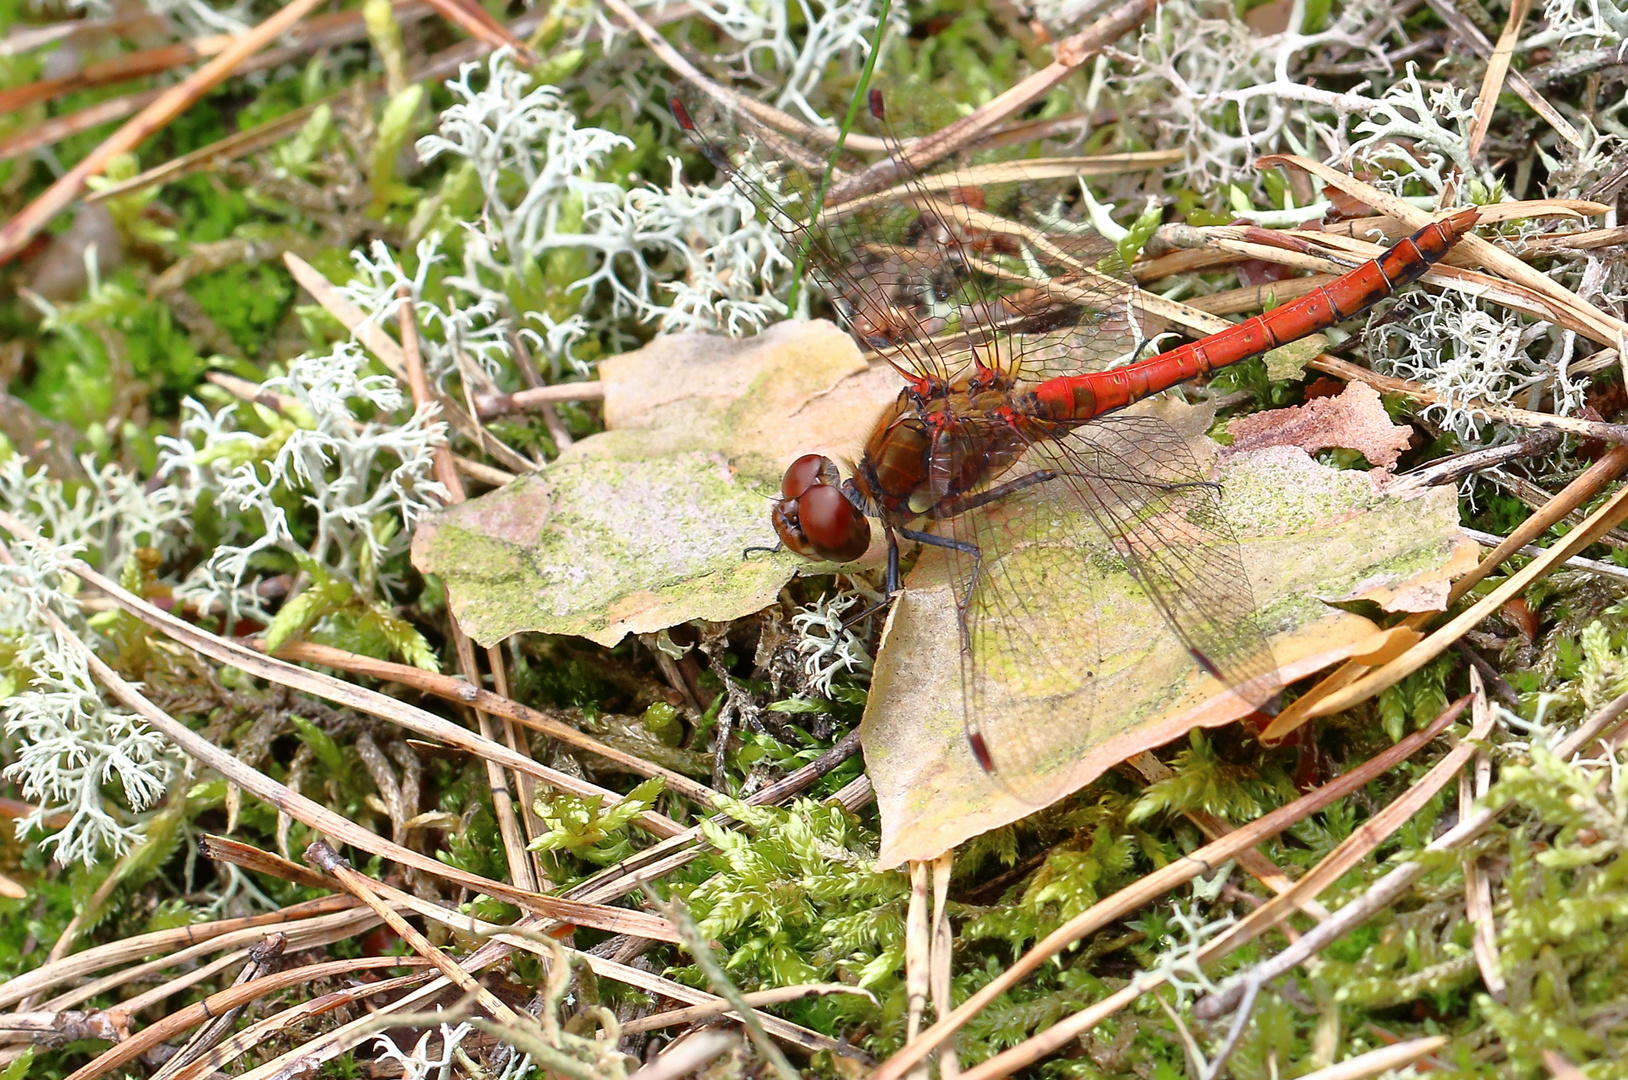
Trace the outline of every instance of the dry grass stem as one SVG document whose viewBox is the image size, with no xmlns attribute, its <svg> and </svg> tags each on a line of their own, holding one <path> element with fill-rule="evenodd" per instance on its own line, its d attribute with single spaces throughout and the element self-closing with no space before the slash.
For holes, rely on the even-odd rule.
<svg viewBox="0 0 1628 1080">
<path fill-rule="evenodd" d="M 309 845 L 304 854 L 308 864 L 339 880 L 349 892 L 378 914 L 380 918 L 420 956 L 437 969 L 447 979 L 466 993 L 473 995 L 478 1003 L 495 1017 L 511 1024 L 522 1024 L 521 1017 L 477 981 L 473 976 L 434 945 L 379 897 L 369 879 L 360 874 L 323 841 L 319 840 Z"/>
<path fill-rule="evenodd" d="M 255 651 L 202 630 L 132 594 L 79 560 L 69 560 L 65 565 L 74 574 L 106 594 L 122 608 L 186 646 L 221 663 L 229 664 L 264 678 L 378 716 L 424 736 L 459 747 L 512 768 L 525 771 L 556 788 L 584 797 L 600 796 L 608 805 L 621 800 L 618 794 L 547 767 L 432 714 L 342 680 L 261 655 Z M 661 815 L 645 811 L 634 820 L 656 836 L 671 837 L 685 832 L 680 825 Z M 0 527 L 20 537 L 38 539 L 34 533 L 11 515 L 0 512 Z"/>
<path fill-rule="evenodd" d="M 1024 954 L 1017 962 L 879 1067 L 871 1080 L 897 1080 L 993 1000 L 1081 938 L 1197 876 L 1206 875 L 1237 853 L 1277 834 L 1366 784 L 1416 752 L 1445 730 L 1468 701 L 1461 701 L 1438 717 L 1427 729 L 1415 732 L 1382 753 L 1314 791 L 1149 874 L 1133 884 L 1104 899 L 1058 928 Z M 968 1070 L 964 1077 L 973 1078 L 976 1070 Z"/>
<path fill-rule="evenodd" d="M 1441 1035 L 1404 1041 L 1361 1054 L 1333 1065 L 1304 1074 L 1300 1080 L 1362 1080 L 1411 1065 L 1445 1046 L 1449 1040 Z"/>
<path fill-rule="evenodd" d="M 642 913 L 548 897 L 463 871 L 384 839 L 241 762 L 170 717 L 133 688 L 58 622 L 56 631 L 64 644 L 80 653 L 96 678 L 124 705 L 143 718 L 189 756 L 315 830 L 363 850 L 502 899 L 528 910 L 571 923 L 673 941 L 675 931 L 665 921 Z M 0 513 L 0 525 L 21 536 L 29 532 L 8 516 Z M 124 592 L 104 578 L 93 583 L 107 591 Z M 275 663 L 248 651 L 244 654 L 263 663 Z M 493 747 L 508 756 L 519 757 L 503 747 Z M 54 614 L 42 613 L 48 622 L 56 622 Z M 150 615 L 167 615 L 152 607 Z M 213 639 L 231 649 L 239 648 Z"/>
<path fill-rule="evenodd" d="M 954 1007 L 952 969 L 953 934 L 946 911 L 951 885 L 954 855 L 953 850 L 944 853 L 932 862 L 933 910 L 932 917 L 930 989 L 935 1019 L 950 1015 Z M 956 1041 L 953 1035 L 938 1048 L 937 1060 L 939 1080 L 954 1080 L 961 1073 L 955 1045 Z"/>
<path fill-rule="evenodd" d="M 100 174 L 115 156 L 135 149 L 148 137 L 165 126 L 214 87 L 234 73 L 241 63 L 276 39 L 317 7 L 319 0 L 292 0 L 284 7 L 244 35 L 174 87 L 169 88 L 67 172 L 0 229 L 0 265 L 9 261 L 22 251 L 29 241 L 80 194 L 89 178 Z"/>
<path fill-rule="evenodd" d="M 704 784 L 609 745 L 545 713 L 497 693 L 479 688 L 464 680 L 315 643 L 294 641 L 281 647 L 276 655 L 283 660 L 316 664 L 360 675 L 399 683 L 443 699 L 470 706 L 543 733 L 560 742 L 592 753 L 644 777 L 662 776 L 667 790 L 709 808 L 714 807 L 719 793 Z"/>
<path fill-rule="evenodd" d="M 1455 582 L 1449 594 L 1449 604 L 1461 599 L 1478 583 L 1555 524 L 1592 499 L 1607 484 L 1628 470 L 1628 447 L 1618 445 L 1612 449 L 1549 500 L 1544 509 L 1534 513 L 1468 573 Z M 1286 707 L 1260 735 L 1267 743 L 1280 740 L 1309 719 L 1314 708 L 1336 693 L 1344 690 L 1371 671 L 1370 665 L 1352 659 L 1343 664 Z M 1402 627 L 1416 633 L 1433 621 L 1434 612 L 1413 614 L 1403 621 Z"/>
<path fill-rule="evenodd" d="M 621 1029 L 624 1036 L 693 1023 L 730 1013 L 730 1004 L 722 998 L 708 1003 L 632 1019 L 622 1024 Z M 854 994 L 869 997 L 874 1003 L 875 997 L 866 990 L 841 984 L 823 984 L 801 984 L 743 994 L 743 999 L 753 1007 L 779 1004 L 811 997 L 832 994 Z"/>
<path fill-rule="evenodd" d="M 1566 142 L 1579 149 L 1586 147 L 1586 139 L 1547 100 L 1526 76 L 1516 70 L 1507 73 L 1508 86 L 1540 115 Z M 1494 47 L 1478 27 L 1447 0 L 1427 0 L 1428 6 L 1467 44 L 1481 57 L 1490 61 L 1493 57 Z"/>
<path fill-rule="evenodd" d="M 1459 242 L 1462 253 L 1478 261 L 1484 267 L 1543 296 L 1551 304 L 1551 311 L 1556 320 L 1569 315 L 1590 326 L 1588 337 L 1603 345 L 1615 348 L 1620 334 L 1628 325 L 1584 300 L 1508 252 L 1470 233 Z M 1356 199 L 1415 228 L 1422 227 L 1434 219 L 1432 214 L 1414 207 L 1408 202 L 1313 160 L 1295 155 L 1275 154 L 1258 159 L 1257 166 L 1286 165 L 1304 170 Z"/>
<path fill-rule="evenodd" d="M 1510 70 L 1510 65 L 1521 27 L 1530 11 L 1531 0 L 1512 0 L 1503 32 L 1490 56 L 1476 105 L 1476 113 L 1467 148 L 1467 156 L 1473 159 L 1481 156 L 1484 142 L 1491 125 L 1498 98 Z"/>
<path fill-rule="evenodd" d="M 929 863 L 913 859 L 909 864 L 910 894 L 906 915 L 905 936 L 906 1044 L 913 1042 L 919 1034 L 924 1011 L 928 1000 L 931 930 L 929 914 Z M 924 1065 L 911 1074 L 926 1080 L 926 1071 Z"/>
<path fill-rule="evenodd" d="M 505 851 L 510 878 L 517 887 L 535 892 L 543 876 L 525 847 L 530 839 L 516 812 L 506 773 L 494 761 L 485 761 L 494 809 Z M 417 316 L 406 285 L 398 289 L 401 346 L 407 381 L 417 410 L 432 404 L 431 388 L 426 376 L 418 340 Z M 442 442 L 433 452 L 435 476 L 448 493 L 448 504 L 462 503 L 466 496 L 448 443 Z M 472 643 L 449 611 L 449 627 L 461 674 L 469 686 L 481 686 L 482 676 Z M 481 738 L 495 742 L 498 736 L 489 714 L 477 707 L 474 712 Z M 515 753 L 530 757 L 512 721 L 505 724 L 506 743 Z M 494 659 L 494 678 L 502 679 L 501 652 Z"/>
<path fill-rule="evenodd" d="M 1305 962 L 1324 948 L 1397 900 L 1428 868 L 1424 861 L 1410 860 L 1396 866 L 1358 898 L 1341 908 L 1330 920 L 1312 929 L 1283 951 L 1260 963 L 1255 970 L 1254 981 L 1266 982 Z M 1557 744 L 1553 753 L 1566 761 L 1615 726 L 1628 709 L 1628 693 L 1607 704 Z M 1428 855 L 1454 851 L 1481 835 L 1503 812 L 1505 805 L 1484 805 L 1447 832 L 1432 840 L 1425 850 Z M 1194 1013 L 1202 1018 L 1224 1015 L 1236 1006 L 1240 992 L 1236 986 L 1198 1002 Z"/>
<path fill-rule="evenodd" d="M 1209 965 L 1276 926 L 1281 927 L 1301 898 L 1314 898 L 1335 883 L 1426 805 L 1458 772 L 1477 750 L 1477 743 L 1491 731 L 1490 714 L 1483 727 L 1479 725 L 1403 795 L 1370 818 L 1292 886 L 1289 891 L 1271 898 L 1203 948 L 1196 960 Z M 966 1080 L 991 1080 L 1008 1075 L 1043 1058 L 1099 1025 L 1103 1020 L 1164 983 L 1168 977 L 1159 971 L 1138 976 L 1125 990 L 1068 1017 L 1040 1033 L 967 1071 Z M 1430 727 L 1440 729 L 1457 717 L 1471 700 L 1468 696 L 1450 705 Z M 1256 979 L 1249 984 L 1257 988 L 1264 980 Z"/>
<path fill-rule="evenodd" d="M 356 335 L 357 340 L 381 361 L 403 385 L 411 385 L 402 348 L 375 322 L 369 321 L 362 312 L 341 295 L 322 275 L 296 254 L 287 252 L 283 260 L 296 281 L 325 309 Z M 509 468 L 519 472 L 533 472 L 535 464 L 484 430 L 461 405 L 444 394 L 431 388 L 429 392 L 452 427 L 473 440 Z"/>
<path fill-rule="evenodd" d="M 1628 518 L 1628 487 L 1620 490 L 1586 519 L 1584 525 L 1571 532 L 1468 609 L 1438 629 L 1400 656 L 1317 702 L 1306 712 L 1307 717 L 1327 716 L 1367 699 L 1424 665 L 1530 585 L 1597 540 L 1600 535 Z"/>
<path fill-rule="evenodd" d="M 341 976 L 364 969 L 414 966 L 423 962 L 414 958 L 394 957 L 375 957 L 328 961 L 284 970 L 218 992 L 171 1013 L 106 1051 L 70 1075 L 69 1080 L 94 1080 L 130 1063 L 147 1050 L 226 1011 L 252 1002 L 269 993 L 321 979 Z"/>
</svg>

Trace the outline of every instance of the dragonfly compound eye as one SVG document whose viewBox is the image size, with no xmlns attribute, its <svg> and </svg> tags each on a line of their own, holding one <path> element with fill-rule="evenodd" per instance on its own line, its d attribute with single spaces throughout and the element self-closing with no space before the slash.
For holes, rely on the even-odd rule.
<svg viewBox="0 0 1628 1080">
<path fill-rule="evenodd" d="M 835 562 L 851 562 L 861 557 L 870 544 L 870 526 L 868 520 L 847 498 L 838 487 L 817 483 L 797 499 L 797 517 L 808 544 L 817 557 Z"/>
<path fill-rule="evenodd" d="M 797 500 L 813 487 L 821 485 L 838 486 L 840 482 L 840 475 L 835 463 L 826 456 L 815 454 L 807 454 L 797 458 L 787 469 L 782 480 L 782 499 Z"/>
</svg>

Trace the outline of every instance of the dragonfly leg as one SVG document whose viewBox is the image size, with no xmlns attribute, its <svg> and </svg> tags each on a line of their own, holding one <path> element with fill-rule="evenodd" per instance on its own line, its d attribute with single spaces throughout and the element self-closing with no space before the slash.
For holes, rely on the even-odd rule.
<svg viewBox="0 0 1628 1080">
<path fill-rule="evenodd" d="M 1056 479 L 1061 473 L 1049 469 L 1036 471 L 998 485 L 988 490 L 948 499 L 933 507 L 928 513 L 934 520 L 954 517 L 974 508 L 993 502 L 1022 490 Z M 954 546 L 943 543 L 942 538 L 935 537 L 933 541 L 940 546 Z"/>
<path fill-rule="evenodd" d="M 888 557 L 883 600 L 868 607 L 859 613 L 843 621 L 842 629 L 847 630 L 874 615 L 882 612 L 890 606 L 900 587 L 899 558 L 897 539 L 891 527 L 887 530 L 888 544 Z"/>
<path fill-rule="evenodd" d="M 762 546 L 756 545 L 746 547 L 743 551 L 742 559 L 749 558 L 752 553 L 762 552 L 772 554 L 778 553 L 786 548 L 783 541 L 777 541 L 776 545 L 772 546 Z"/>
<path fill-rule="evenodd" d="M 897 537 L 892 528 L 887 528 L 888 553 L 884 592 L 890 598 L 899 590 L 900 586 L 899 554 Z"/>
<path fill-rule="evenodd" d="M 959 600 L 959 617 L 964 621 L 966 612 L 969 608 L 971 599 L 977 588 L 981 573 L 982 551 L 976 544 L 915 530 L 902 528 L 898 530 L 900 536 L 920 543 L 959 551 L 971 557 L 972 561 L 972 568 L 965 593 Z"/>
</svg>

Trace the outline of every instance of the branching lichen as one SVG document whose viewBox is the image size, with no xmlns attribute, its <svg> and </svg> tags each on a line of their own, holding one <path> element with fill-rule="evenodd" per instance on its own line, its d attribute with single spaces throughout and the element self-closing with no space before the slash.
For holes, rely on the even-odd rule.
<svg viewBox="0 0 1628 1080">
<path fill-rule="evenodd" d="M 139 812 L 154 806 L 165 793 L 176 763 L 167 741 L 132 713 L 111 706 L 103 699 L 79 650 L 61 639 L 41 614 L 47 612 L 87 637 L 94 637 L 68 596 L 63 561 L 83 546 L 70 535 L 53 546 L 15 539 L 8 545 L 17 563 L 0 569 L 0 650 L 4 650 L 6 694 L 0 706 L 10 764 L 3 771 L 37 807 L 16 824 L 18 836 L 45 829 L 45 821 L 66 813 L 68 821 L 40 841 L 62 864 L 77 860 L 89 865 L 106 854 L 122 855 L 143 835 L 139 822 L 114 810 L 103 789 L 115 784 L 129 810 Z M 15 457 L 4 468 L 12 476 L 21 465 Z"/>
<path fill-rule="evenodd" d="M 446 501 L 445 488 L 432 478 L 432 451 L 444 441 L 445 429 L 433 404 L 406 413 L 408 400 L 391 376 L 366 374 L 367 358 L 355 344 L 343 341 L 324 354 L 301 356 L 290 363 L 287 374 L 266 380 L 263 390 L 292 400 L 284 415 L 257 404 L 253 408 L 261 433 L 243 428 L 235 404 L 213 413 L 197 401 L 188 401 L 178 437 L 161 439 L 160 474 L 198 499 L 207 497 L 223 511 L 221 543 L 175 591 L 207 612 L 223 611 L 230 617 L 265 613 L 252 586 L 257 569 L 279 554 L 285 567 L 324 581 L 343 581 L 362 599 L 388 604 L 401 586 L 387 562 L 405 552 L 414 524 Z"/>
<path fill-rule="evenodd" d="M 755 331 L 786 310 L 774 294 L 791 264 L 778 234 L 754 219 L 751 202 L 732 187 L 684 187 L 676 177 L 668 189 L 602 179 L 614 155 L 633 149 L 631 139 L 599 128 L 581 126 L 555 86 L 537 86 L 501 52 L 485 66 L 469 64 L 447 85 L 457 100 L 442 114 L 438 133 L 419 140 L 418 152 L 426 161 L 449 155 L 465 161 L 483 198 L 482 214 L 458 238 L 463 269 L 444 282 L 492 312 L 522 322 L 532 341 L 551 362 L 585 370 L 573 347 L 592 332 L 604 335 L 614 344 L 627 338 L 619 321 L 658 322 L 666 329 L 722 329 L 734 335 Z"/>
</svg>

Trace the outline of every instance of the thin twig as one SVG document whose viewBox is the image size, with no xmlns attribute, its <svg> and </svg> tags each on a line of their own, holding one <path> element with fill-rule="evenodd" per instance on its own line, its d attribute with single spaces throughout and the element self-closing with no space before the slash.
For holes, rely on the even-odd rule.
<svg viewBox="0 0 1628 1080">
<path fill-rule="evenodd" d="M 152 1075 L 151 1080 L 172 1080 L 185 1066 L 201 1057 L 223 1039 L 235 1025 L 238 1018 L 247 1007 L 245 1003 L 227 1010 L 200 1029 Z M 287 946 L 287 936 L 275 931 L 269 934 L 249 952 L 248 959 L 233 982 L 233 986 L 239 986 L 261 977 L 270 972 Z"/>
<path fill-rule="evenodd" d="M 596 754 L 644 777 L 663 777 L 666 789 L 710 809 L 715 807 L 719 792 L 691 778 L 611 746 L 543 712 L 520 703 L 504 695 L 475 686 L 471 682 L 313 642 L 290 642 L 281 647 L 275 655 L 284 660 L 316 664 L 360 675 L 398 683 L 446 700 L 469 706 L 541 732 L 562 743 Z M 249 643 L 263 652 L 264 640 L 254 639 Z"/>
<path fill-rule="evenodd" d="M 1191 879 L 1209 873 L 1236 854 L 1278 834 L 1376 778 L 1430 742 L 1456 718 L 1457 711 L 1449 710 L 1423 731 L 1413 733 L 1360 766 L 1292 802 L 1164 866 L 1106 898 L 1064 924 L 1035 945 L 1014 964 L 970 997 L 948 1017 L 942 1018 L 910 1045 L 882 1064 L 870 1080 L 898 1080 L 933 1049 L 994 1000 L 1081 938 Z M 968 1070 L 962 1080 L 979 1080 L 975 1070 Z"/>
<path fill-rule="evenodd" d="M 294 25 L 318 6 L 320 0 L 293 0 L 245 34 L 181 82 L 168 89 L 68 171 L 0 228 L 0 265 L 19 255 L 28 242 L 83 191 L 88 178 L 100 174 L 117 155 L 134 150 L 148 137 L 165 126 L 215 86 L 233 74 L 240 64 Z"/>
<path fill-rule="evenodd" d="M 132 594 L 79 559 L 63 559 L 62 567 L 108 595 L 119 607 L 199 653 L 267 679 L 385 719 L 424 736 L 442 741 L 530 774 L 559 789 L 584 797 L 599 796 L 608 806 L 622 800 L 622 795 L 543 765 L 441 718 L 388 696 L 321 673 L 258 654 L 254 650 L 204 631 Z M 633 820 L 656 836 L 671 837 L 686 831 L 670 819 L 646 810 Z M 11 515 L 0 511 L 0 527 L 20 538 L 42 541 L 36 532 Z"/>
<path fill-rule="evenodd" d="M 1510 65 L 1520 29 L 1531 7 L 1531 0 L 1512 0 L 1503 32 L 1488 59 L 1488 64 L 1477 100 L 1475 120 L 1466 149 L 1467 156 L 1472 160 L 1480 157 L 1485 139 L 1490 127 L 1498 98 L 1510 69 Z"/>
<path fill-rule="evenodd" d="M 1327 716 L 1342 711 L 1395 684 L 1439 655 L 1456 640 L 1560 564 L 1596 541 L 1599 535 L 1628 518 L 1628 486 L 1614 494 L 1586 520 L 1584 525 L 1569 533 L 1526 566 L 1512 575 L 1475 604 L 1394 659 L 1317 702 L 1305 713 L 1309 717 Z"/>
<path fill-rule="evenodd" d="M 1202 965 L 1212 964 L 1283 922 L 1301 897 L 1315 897 L 1335 883 L 1417 813 L 1460 770 L 1490 728 L 1490 717 L 1485 727 L 1478 727 L 1433 766 L 1427 775 L 1357 829 L 1297 882 L 1289 892 L 1269 899 L 1200 951 L 1196 960 Z M 1153 971 L 1134 980 L 1125 989 L 1073 1015 L 968 1071 L 963 1080 L 996 1080 L 1045 1057 L 1074 1040 L 1169 978 L 1163 971 Z M 1449 705 L 1428 729 L 1440 730 L 1457 717 L 1471 699 L 1467 696 Z M 1250 987 L 1241 987 L 1240 994 L 1254 994 Z M 1270 980 L 1256 979 L 1254 989 Z"/>
<path fill-rule="evenodd" d="M 540 876 L 527 849 L 528 837 L 516 813 L 507 775 L 497 763 L 489 759 L 485 762 L 494 810 L 512 882 L 518 887 L 535 892 Z M 415 308 L 407 285 L 398 287 L 398 315 L 405 372 L 416 410 L 423 410 L 433 403 L 420 349 Z M 452 458 L 451 446 L 443 441 L 432 450 L 435 476 L 447 491 L 447 505 L 465 502 L 464 488 Z M 450 632 L 460 671 L 469 685 L 481 686 L 481 674 L 473 644 L 449 611 Z M 482 738 L 495 742 L 498 736 L 489 713 L 476 707 L 474 716 Z M 530 757 L 512 722 L 505 723 L 507 743 L 514 752 Z"/>
<path fill-rule="evenodd" d="M 570 901 L 530 892 L 453 867 L 396 844 L 352 822 L 324 806 L 256 771 L 166 714 L 110 668 L 49 611 L 40 612 L 65 646 L 81 654 L 94 675 L 115 697 L 197 761 L 318 831 L 358 848 L 503 899 L 529 910 L 570 923 L 673 941 L 677 931 L 661 919 L 638 912 Z M 0 525 L 20 536 L 29 532 L 7 515 L 0 514 Z M 104 580 L 103 588 L 114 585 Z"/>
<path fill-rule="evenodd" d="M 1615 446 L 1552 498 L 1544 508 L 1531 515 L 1506 539 L 1452 586 L 1448 600 L 1450 604 L 1459 600 L 1511 557 L 1573 511 L 1593 499 L 1601 489 L 1628 469 L 1628 446 Z M 1308 719 L 1312 709 L 1329 696 L 1349 686 L 1372 669 L 1358 661 L 1347 661 L 1283 710 L 1261 734 L 1260 738 L 1268 743 L 1278 741 Z M 1408 616 L 1398 630 L 1417 634 L 1433 620 L 1435 612 L 1422 612 Z"/>
<path fill-rule="evenodd" d="M 1507 801 L 1483 806 L 1425 847 L 1426 858 L 1401 862 L 1359 897 L 1335 913 L 1334 917 L 1303 935 L 1300 940 L 1257 966 L 1261 977 L 1268 980 L 1285 973 L 1351 931 L 1374 914 L 1393 905 L 1435 862 L 1432 857 L 1460 848 L 1482 834 L 1511 803 Z M 1553 753 L 1563 761 L 1573 756 L 1619 721 L 1628 708 L 1628 692 L 1606 705 L 1558 743 Z M 1203 1017 L 1223 1016 L 1236 1002 L 1236 988 L 1229 988 L 1198 1002 L 1194 1013 Z"/>
<path fill-rule="evenodd" d="M 764 1029 L 757 1014 L 717 962 L 707 941 L 701 937 L 689 913 L 676 898 L 664 902 L 652 891 L 648 891 L 649 900 L 665 907 L 669 919 L 678 927 L 688 951 L 701 969 L 713 991 L 730 1003 L 741 1020 L 759 1053 L 782 1080 L 800 1080 L 800 1075 Z"/>
<path fill-rule="evenodd" d="M 622 1026 L 622 1034 L 629 1035 L 696 1022 L 730 1013 L 732 1006 L 727 1000 L 720 999 L 708 1003 L 641 1017 L 625 1022 Z M 786 1003 L 811 997 L 835 994 L 854 994 L 866 997 L 876 1004 L 875 996 L 867 990 L 842 984 L 798 984 L 742 994 L 743 1000 L 753 1007 Z"/>
<path fill-rule="evenodd" d="M 523 1024 L 521 1016 L 488 990 L 466 970 L 431 943 L 415 928 L 378 897 L 370 881 L 359 873 L 324 841 L 318 839 L 309 845 L 304 854 L 308 864 L 337 879 L 352 894 L 377 913 L 383 921 L 417 953 L 437 969 L 450 981 L 475 999 L 494 1016 L 510 1024 Z"/>
</svg>

